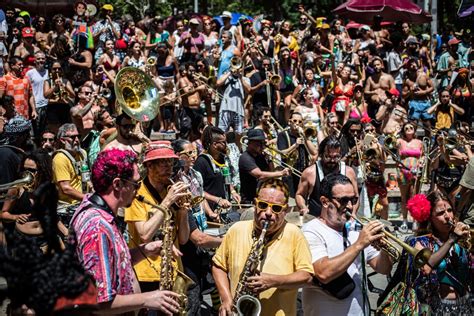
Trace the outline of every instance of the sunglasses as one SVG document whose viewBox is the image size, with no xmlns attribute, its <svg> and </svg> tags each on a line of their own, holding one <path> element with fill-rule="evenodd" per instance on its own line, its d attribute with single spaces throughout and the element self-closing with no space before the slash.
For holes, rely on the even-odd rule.
<svg viewBox="0 0 474 316">
<path fill-rule="evenodd" d="M 323 155 L 323 159 L 327 161 L 337 161 L 341 159 L 341 156 L 340 155 L 334 156 L 330 157 L 332 156 L 329 156 Z"/>
<path fill-rule="evenodd" d="M 121 178 L 119 179 L 130 184 L 134 187 L 135 190 L 138 190 L 140 188 L 141 184 L 142 181 L 140 180 L 136 181 L 132 181 L 125 179 Z"/>
<path fill-rule="evenodd" d="M 372 128 L 373 129 L 366 129 L 365 132 L 368 133 L 373 132 L 376 130 Z"/>
<path fill-rule="evenodd" d="M 362 131 L 359 129 L 350 129 L 349 131 L 352 133 L 359 133 Z"/>
<path fill-rule="evenodd" d="M 268 67 L 271 65 L 269 64 L 265 64 L 267 63 L 261 65 L 264 67 Z"/>
<path fill-rule="evenodd" d="M 75 139 L 77 138 L 78 140 L 80 137 L 80 135 L 79 134 L 76 134 L 72 135 L 67 135 L 62 138 Z"/>
<path fill-rule="evenodd" d="M 351 203 L 351 205 L 355 205 L 358 201 L 358 197 L 356 196 L 352 196 L 354 197 L 332 197 L 331 199 L 336 201 L 342 206 L 346 206 L 350 201 Z"/>
<path fill-rule="evenodd" d="M 296 124 L 297 124 L 304 123 L 302 122 L 304 121 L 300 120 L 293 119 L 290 121 Z"/>
<path fill-rule="evenodd" d="M 210 23 L 204 23 L 205 26 L 210 26 L 212 24 Z"/>
<path fill-rule="evenodd" d="M 415 129 L 411 126 L 407 126 L 403 129 L 406 130 L 412 130 Z"/>
<path fill-rule="evenodd" d="M 54 138 L 42 138 L 42 141 L 45 142 L 54 142 Z"/>
<path fill-rule="evenodd" d="M 24 171 L 28 171 L 29 172 L 34 173 L 38 172 L 38 169 L 34 168 L 23 168 Z"/>
<path fill-rule="evenodd" d="M 256 206 L 259 211 L 264 211 L 268 209 L 268 207 L 270 207 L 272 212 L 276 214 L 278 214 L 282 212 L 285 208 L 286 205 L 282 204 L 271 203 L 255 198 Z"/>
<path fill-rule="evenodd" d="M 182 151 L 178 153 L 181 155 L 185 155 L 189 157 L 193 157 L 197 156 L 197 150 L 193 150 L 191 151 Z"/>
</svg>

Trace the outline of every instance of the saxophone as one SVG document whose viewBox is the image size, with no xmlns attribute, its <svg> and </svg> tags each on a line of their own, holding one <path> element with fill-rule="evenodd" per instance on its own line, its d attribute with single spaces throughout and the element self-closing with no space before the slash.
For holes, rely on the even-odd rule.
<svg viewBox="0 0 474 316">
<path fill-rule="evenodd" d="M 233 301 L 234 310 L 240 315 L 250 315 L 255 316 L 260 315 L 261 309 L 260 301 L 256 298 L 254 294 L 246 285 L 248 282 L 248 278 L 255 275 L 259 266 L 261 265 L 263 250 L 265 245 L 264 240 L 269 225 L 269 221 L 265 221 L 259 238 L 253 244 L 245 265 L 238 282 L 235 295 Z"/>
<path fill-rule="evenodd" d="M 162 249 L 160 253 L 161 258 L 160 273 L 160 290 L 168 290 L 179 294 L 178 302 L 180 306 L 178 314 L 183 316 L 186 315 L 187 298 L 186 294 L 187 290 L 194 282 L 185 274 L 177 269 L 175 270 L 172 264 L 173 262 L 173 254 L 172 250 L 174 237 L 173 219 L 169 211 L 165 213 L 165 218 L 163 224 L 163 234 Z"/>
</svg>

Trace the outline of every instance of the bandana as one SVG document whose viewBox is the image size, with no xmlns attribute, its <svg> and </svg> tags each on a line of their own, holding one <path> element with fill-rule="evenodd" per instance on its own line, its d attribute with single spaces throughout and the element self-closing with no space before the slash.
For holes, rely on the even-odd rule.
<svg viewBox="0 0 474 316">
<path fill-rule="evenodd" d="M 20 134 L 24 132 L 29 131 L 31 128 L 31 122 L 27 120 L 23 117 L 19 115 L 18 115 L 9 120 L 9 121 L 5 127 L 5 132 L 7 135 L 11 135 Z"/>
</svg>

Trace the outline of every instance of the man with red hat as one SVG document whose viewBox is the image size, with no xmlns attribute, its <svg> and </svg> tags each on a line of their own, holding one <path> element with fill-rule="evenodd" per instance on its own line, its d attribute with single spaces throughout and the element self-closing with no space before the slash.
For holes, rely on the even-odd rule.
<svg viewBox="0 0 474 316">
<path fill-rule="evenodd" d="M 150 143 L 145 154 L 144 163 L 147 170 L 147 175 L 138 189 L 137 194 L 153 204 L 158 205 L 172 214 L 174 225 L 174 239 L 176 248 L 187 243 L 189 236 L 188 208 L 178 206 L 177 202 L 188 193 L 188 186 L 181 181 L 172 183 L 173 167 L 178 157 L 174 152 L 169 141 L 156 141 Z M 131 249 L 138 247 L 142 243 L 153 241 L 163 227 L 164 212 L 135 198 L 130 206 L 125 211 L 125 221 L 127 222 L 130 236 L 129 245 Z M 159 288 L 161 265 L 161 257 L 150 258 L 156 270 L 152 267 L 149 261 L 142 261 L 134 265 L 135 270 L 142 292 L 148 292 Z M 181 259 L 177 259 L 172 267 L 176 272 L 177 267 L 182 267 Z"/>
<path fill-rule="evenodd" d="M 24 69 L 22 73 L 23 75 L 30 69 L 34 68 L 34 63 L 35 59 L 34 54 L 40 50 L 34 43 L 34 38 L 35 34 L 33 29 L 29 27 L 25 27 L 21 29 L 22 37 L 22 42 L 16 48 L 14 52 L 13 56 L 20 57 L 24 64 Z"/>
</svg>

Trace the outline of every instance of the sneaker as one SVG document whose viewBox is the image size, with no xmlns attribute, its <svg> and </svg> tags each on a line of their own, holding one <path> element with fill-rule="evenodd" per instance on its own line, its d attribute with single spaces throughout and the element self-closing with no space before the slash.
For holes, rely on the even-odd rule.
<svg viewBox="0 0 474 316">
<path fill-rule="evenodd" d="M 400 225 L 399 230 L 403 233 L 407 233 L 408 231 L 408 226 L 406 222 L 403 222 L 401 226 Z"/>
</svg>

